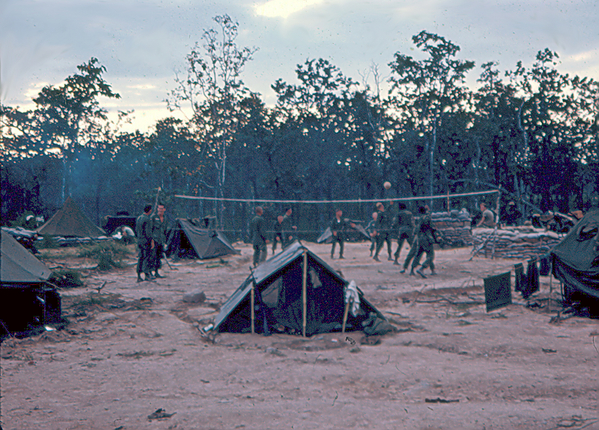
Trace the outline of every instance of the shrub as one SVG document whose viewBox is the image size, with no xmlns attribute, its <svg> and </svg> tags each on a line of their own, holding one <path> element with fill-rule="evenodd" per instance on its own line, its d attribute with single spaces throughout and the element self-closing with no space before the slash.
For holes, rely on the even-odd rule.
<svg viewBox="0 0 599 430">
<path fill-rule="evenodd" d="M 81 287 L 85 285 L 81 278 L 81 275 L 78 271 L 70 269 L 59 269 L 54 271 L 48 280 L 51 283 L 60 288 L 72 288 Z"/>
<path fill-rule="evenodd" d="M 122 260 L 130 252 L 125 245 L 111 241 L 106 241 L 93 244 L 80 246 L 79 257 L 90 258 L 95 259 L 98 263 L 97 269 L 102 270 L 109 270 L 113 267 L 120 268 L 124 267 Z"/>
</svg>

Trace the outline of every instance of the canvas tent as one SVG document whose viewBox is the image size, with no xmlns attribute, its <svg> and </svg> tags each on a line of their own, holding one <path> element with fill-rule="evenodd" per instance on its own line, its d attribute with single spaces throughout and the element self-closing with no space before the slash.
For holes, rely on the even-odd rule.
<svg viewBox="0 0 599 430">
<path fill-rule="evenodd" d="M 90 219 L 80 210 L 69 196 L 65 202 L 62 208 L 57 212 L 43 225 L 37 230 L 40 235 L 47 235 L 69 237 L 83 237 L 96 238 L 101 236 L 105 236 L 105 232 L 101 229 L 92 223 Z"/>
<path fill-rule="evenodd" d="M 587 299 L 599 300 L 599 208 L 592 208 L 570 231 L 566 236 L 551 252 L 552 269 L 553 275 L 564 283 L 564 299 L 568 302 L 579 301 Z"/>
<path fill-rule="evenodd" d="M 168 247 L 170 255 L 179 258 L 187 257 L 191 258 L 208 259 L 231 254 L 237 254 L 240 252 L 234 248 L 222 232 L 216 230 L 200 228 L 190 220 L 179 218 L 171 233 Z"/>
<path fill-rule="evenodd" d="M 365 230 L 364 226 L 360 224 L 360 221 L 352 221 L 348 220 L 348 222 L 351 222 L 355 224 L 355 228 L 348 228 L 345 234 L 346 241 L 370 240 L 370 236 L 366 230 Z M 330 226 L 317 238 L 317 243 L 332 243 L 332 232 Z"/>
<path fill-rule="evenodd" d="M 46 283 L 51 274 L 49 269 L 22 246 L 7 232 L 1 231 L 0 285 L 0 336 L 8 332 L 19 332 L 27 330 L 36 325 L 60 320 L 60 298 L 56 290 Z"/>
<path fill-rule="evenodd" d="M 341 331 L 345 310 L 344 288 L 347 283 L 344 279 L 322 260 L 297 241 L 286 249 L 258 266 L 222 307 L 214 323 L 214 330 L 222 332 L 251 332 L 252 320 L 251 303 L 254 302 L 254 332 L 267 334 L 272 331 L 310 335 L 326 332 Z M 375 317 L 380 321 L 386 320 L 363 296 L 358 289 L 360 307 L 356 314 L 347 313 L 346 329 L 350 331 L 363 329 L 362 322 Z"/>
</svg>

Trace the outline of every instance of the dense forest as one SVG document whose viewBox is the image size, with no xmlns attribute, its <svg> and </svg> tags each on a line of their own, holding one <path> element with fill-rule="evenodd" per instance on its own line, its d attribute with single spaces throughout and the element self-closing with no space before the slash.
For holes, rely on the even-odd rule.
<svg viewBox="0 0 599 430">
<path fill-rule="evenodd" d="M 459 47 L 444 37 L 424 31 L 412 38 L 419 58 L 396 52 L 384 73 L 375 66 L 356 81 L 325 59 L 310 59 L 296 67 L 297 82 L 276 81 L 271 85 L 278 102 L 267 107 L 259 94 L 246 87 L 242 79 L 245 65 L 251 60 L 256 48 L 242 48 L 237 45 L 238 24 L 225 15 L 215 17 L 215 27 L 207 30 L 187 56 L 185 74 L 176 77 L 176 85 L 166 97 L 170 109 L 191 108 L 193 114 L 187 122 L 172 117 L 158 121 L 150 132 L 123 132 L 122 125 L 132 113 L 120 113 L 118 121 L 110 120 L 101 102 L 120 96 L 104 77 L 108 72 L 95 57 L 77 67 L 77 71 L 58 85 L 45 86 L 33 100 L 35 107 L 28 111 L 1 105 L 2 221 L 4 225 L 27 211 L 50 216 L 70 195 L 95 222 L 124 209 L 136 215 L 147 202 L 152 202 L 159 186 L 171 215 L 194 217 L 215 216 L 222 228 L 242 232 L 252 209 L 248 204 L 176 199 L 177 194 L 235 199 L 284 199 L 305 200 L 366 199 L 419 196 L 501 189 L 503 198 L 515 200 L 524 214 L 533 208 L 565 212 L 584 208 L 591 196 L 599 191 L 599 83 L 590 78 L 559 73 L 559 55 L 545 48 L 528 65 L 519 61 L 512 70 L 500 71 L 496 62 L 482 64 L 477 89 L 466 86 L 466 77 L 475 71 L 475 62 L 458 59 Z M 332 216 L 333 207 L 298 207 L 308 230 Z M 367 219 L 371 204 L 359 209 L 347 207 L 350 216 Z M 388 191 L 381 186 L 385 180 L 393 185 Z M 283 208 L 270 205 L 273 213 Z"/>
</svg>

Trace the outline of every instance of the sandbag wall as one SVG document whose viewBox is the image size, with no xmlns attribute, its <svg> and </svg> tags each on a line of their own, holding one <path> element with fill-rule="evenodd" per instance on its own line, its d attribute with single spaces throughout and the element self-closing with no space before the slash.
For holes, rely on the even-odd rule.
<svg viewBox="0 0 599 430">
<path fill-rule="evenodd" d="M 494 230 L 485 228 L 473 228 L 472 233 L 475 248 L 486 242 L 485 246 L 477 255 L 482 256 L 500 258 L 527 259 L 539 257 L 547 253 L 563 239 L 554 232 L 528 227 L 512 227 L 510 228 L 497 229 L 495 238 L 492 237 Z"/>
<path fill-rule="evenodd" d="M 471 226 L 472 219 L 469 213 L 465 208 L 460 211 L 454 209 L 450 212 L 435 212 L 431 215 L 434 228 L 441 234 L 440 243 L 443 247 L 463 247 L 473 245 L 473 240 Z"/>
</svg>

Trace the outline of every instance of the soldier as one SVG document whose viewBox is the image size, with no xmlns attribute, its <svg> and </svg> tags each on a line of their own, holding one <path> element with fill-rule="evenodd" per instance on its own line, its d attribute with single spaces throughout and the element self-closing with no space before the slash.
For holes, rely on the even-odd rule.
<svg viewBox="0 0 599 430">
<path fill-rule="evenodd" d="M 283 218 L 282 227 L 283 240 L 282 241 L 282 249 L 286 248 L 289 244 L 293 242 L 295 233 L 297 230 L 297 226 L 293 226 L 291 217 L 292 215 L 292 209 L 287 207 L 285 215 Z"/>
<path fill-rule="evenodd" d="M 380 261 L 378 257 L 379 253 L 385 242 L 387 243 L 388 259 L 390 261 L 392 261 L 392 249 L 390 233 L 390 220 L 388 215 L 385 211 L 384 205 L 380 202 L 376 205 L 378 210 L 377 221 L 375 234 L 377 238 L 377 244 L 375 254 L 373 258 L 376 261 Z"/>
<path fill-rule="evenodd" d="M 377 218 L 378 216 L 378 212 L 373 212 L 372 214 L 372 218 L 367 225 L 365 229 L 370 235 L 371 239 L 370 254 L 371 258 L 376 247 L 376 230 L 375 230 Z"/>
<path fill-rule="evenodd" d="M 344 244 L 345 238 L 345 232 L 347 228 L 348 224 L 347 220 L 341 218 L 342 216 L 342 210 L 337 208 L 335 217 L 332 221 L 330 226 L 332 234 L 332 241 L 331 258 L 334 258 L 334 254 L 335 248 L 337 243 L 339 243 L 339 259 L 343 259 Z M 355 224 L 351 223 L 350 226 L 355 228 Z"/>
<path fill-rule="evenodd" d="M 394 255 L 394 265 L 399 265 L 398 259 L 405 240 L 406 240 L 412 249 L 413 246 L 415 227 L 414 216 L 407 208 L 405 204 L 400 202 L 399 205 L 399 211 L 397 215 L 398 237 L 398 246 Z"/>
<path fill-rule="evenodd" d="M 432 225 L 432 221 L 430 213 L 428 213 L 428 206 L 418 208 L 422 218 L 420 224 L 417 235 L 418 249 L 414 258 L 410 275 L 414 275 L 414 270 L 419 264 L 420 259 L 423 253 L 427 254 L 426 259 L 420 268 L 415 271 L 424 278 L 426 278 L 422 270 L 430 266 L 432 276 L 436 274 L 434 267 L 434 243 L 436 242 Z"/>
<path fill-rule="evenodd" d="M 158 272 L 161 266 L 161 259 L 164 252 L 167 238 L 168 227 L 167 224 L 167 220 L 165 216 L 165 206 L 162 204 L 158 204 L 156 213 L 151 217 L 152 229 L 152 238 L 154 242 L 154 246 L 152 256 L 152 260 L 150 269 L 154 271 L 153 276 L 157 278 L 162 278 L 165 277 Z"/>
<path fill-rule="evenodd" d="M 145 275 L 145 280 L 150 281 L 154 279 L 150 272 L 150 263 L 151 253 L 154 247 L 154 242 L 152 238 L 152 225 L 150 215 L 152 211 L 152 205 L 147 205 L 144 209 L 144 213 L 136 219 L 136 229 L 137 243 L 139 252 L 138 256 L 137 273 L 137 282 L 144 281 L 141 277 L 142 271 Z"/>
<path fill-rule="evenodd" d="M 266 259 L 267 251 L 266 245 L 268 242 L 264 228 L 263 208 L 258 205 L 255 209 L 255 215 L 250 224 L 250 231 L 254 251 L 253 258 L 253 265 L 255 267 Z"/>
<path fill-rule="evenodd" d="M 273 227 L 273 235 L 272 254 L 274 254 L 276 250 L 278 241 L 281 243 L 281 248 L 284 249 L 283 242 L 284 244 L 283 231 L 282 229 L 284 217 L 281 215 L 279 215 L 276 220 Z"/>
<path fill-rule="evenodd" d="M 493 228 L 496 224 L 495 219 L 495 215 L 493 211 L 489 209 L 485 203 L 480 203 L 480 209 L 482 213 L 482 217 L 475 227 L 481 227 Z"/>
</svg>

